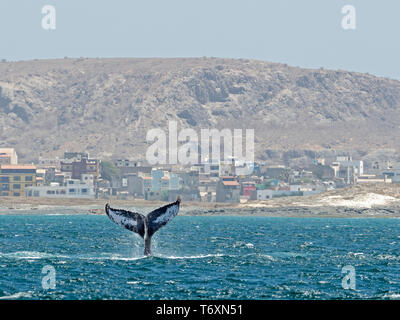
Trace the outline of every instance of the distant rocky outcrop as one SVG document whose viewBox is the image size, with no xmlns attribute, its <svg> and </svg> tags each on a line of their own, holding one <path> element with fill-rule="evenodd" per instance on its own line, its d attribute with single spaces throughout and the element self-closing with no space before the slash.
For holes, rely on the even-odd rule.
<svg viewBox="0 0 400 320">
<path fill-rule="evenodd" d="M 365 74 L 344 71 L 318 70 L 303 69 L 280 64 L 259 61 L 209 58 L 176 59 L 79 59 L 42 60 L 0 63 L 0 146 L 16 146 L 22 160 L 33 160 L 40 156 L 59 156 L 65 151 L 87 150 L 91 155 L 104 158 L 123 157 L 141 159 L 147 147 L 145 139 L 147 130 L 156 127 L 167 129 L 169 119 L 177 121 L 180 128 L 255 128 L 256 158 L 268 161 L 285 163 L 291 161 L 302 163 L 318 155 L 332 155 L 345 151 L 352 151 L 353 157 L 362 156 L 369 160 L 399 157 L 400 149 L 400 82 Z"/>
</svg>

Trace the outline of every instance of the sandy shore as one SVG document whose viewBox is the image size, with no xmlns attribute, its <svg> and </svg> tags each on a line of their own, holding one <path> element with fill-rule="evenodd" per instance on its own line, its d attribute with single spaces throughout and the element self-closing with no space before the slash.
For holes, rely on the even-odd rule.
<svg viewBox="0 0 400 320">
<path fill-rule="evenodd" d="M 400 217 L 400 184 L 377 184 L 375 185 L 359 185 L 306 197 L 290 197 L 278 198 L 266 201 L 249 201 L 238 204 L 191 202 L 182 202 L 181 215 L 222 215 L 288 217 Z M 141 199 L 131 199 L 127 200 L 115 199 L 57 199 L 14 197 L 0 197 L 0 215 L 13 214 L 104 214 L 104 204 L 109 203 L 115 207 L 119 207 L 133 210 L 137 209 L 145 213 L 155 208 L 163 205 L 167 202 L 155 201 L 148 201 Z"/>
</svg>

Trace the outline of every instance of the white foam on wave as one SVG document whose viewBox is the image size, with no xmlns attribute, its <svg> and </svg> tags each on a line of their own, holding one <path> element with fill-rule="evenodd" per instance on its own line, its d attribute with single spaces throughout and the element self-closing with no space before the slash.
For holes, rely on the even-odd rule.
<svg viewBox="0 0 400 320">
<path fill-rule="evenodd" d="M 278 260 L 273 257 L 267 254 L 258 254 L 259 256 L 266 259 L 267 260 L 271 261 L 275 261 Z"/>
<path fill-rule="evenodd" d="M 313 245 L 313 242 L 309 241 L 307 241 L 300 245 L 301 248 L 306 248 Z"/>
<path fill-rule="evenodd" d="M 347 255 L 350 256 L 355 256 L 353 257 L 361 256 L 361 257 L 365 255 L 363 252 L 348 252 Z"/>
<path fill-rule="evenodd" d="M 4 296 L 0 296 L 0 300 L 15 299 L 24 298 L 28 298 L 32 297 L 32 292 L 30 291 L 26 292 L 18 292 L 12 295 Z"/>
<path fill-rule="evenodd" d="M 18 251 L 16 252 L 4 253 L 0 253 L 0 257 L 10 258 L 15 259 L 22 259 L 33 260 L 53 258 L 69 259 L 101 261 L 109 260 L 122 261 L 132 261 L 145 259 L 150 257 L 144 255 L 140 256 L 123 256 L 116 254 L 104 254 L 72 255 L 60 255 L 50 254 L 45 252 L 27 251 Z M 152 257 L 167 259 L 200 259 L 214 257 L 218 257 L 225 256 L 222 254 L 209 254 L 186 256 L 179 256 L 157 255 L 157 254 Z"/>
<path fill-rule="evenodd" d="M 240 247 L 251 248 L 249 249 L 254 248 L 254 244 L 252 243 L 248 243 L 241 241 L 236 241 L 233 245 L 234 248 Z"/>
<path fill-rule="evenodd" d="M 16 251 L 18 252 L 0 253 L 0 257 L 10 258 L 19 259 L 26 259 L 33 260 L 51 258 L 68 258 L 67 256 L 50 254 L 45 252 L 29 251 Z"/>
<path fill-rule="evenodd" d="M 377 254 L 377 259 L 382 260 L 387 260 L 396 261 L 400 260 L 400 256 L 398 256 L 387 254 L 379 254 L 378 256 Z"/>
<path fill-rule="evenodd" d="M 223 254 L 206 254 L 204 255 L 183 256 L 173 256 L 159 255 L 155 255 L 153 256 L 157 258 L 170 259 L 200 259 L 214 257 L 221 257 L 225 255 Z"/>
<path fill-rule="evenodd" d="M 112 256 L 110 257 L 102 257 L 98 259 L 101 260 L 110 260 L 127 261 L 132 261 L 139 260 L 147 258 L 146 256 L 134 257 L 126 257 L 116 256 Z"/>
<path fill-rule="evenodd" d="M 131 261 L 146 258 L 146 256 L 133 257 L 125 256 L 121 256 L 116 254 L 104 255 L 93 254 L 85 255 L 64 255 L 50 254 L 45 252 L 29 251 L 16 251 L 18 252 L 0 253 L 0 257 L 15 259 L 19 259 L 34 260 L 54 258 L 67 259 L 90 260 L 114 260 Z"/>
<path fill-rule="evenodd" d="M 94 254 L 66 255 L 62 255 L 50 254 L 45 252 L 27 251 L 17 251 L 19 252 L 3 253 L 0 252 L 0 257 L 15 259 L 35 260 L 42 259 L 47 259 L 51 258 L 56 259 L 61 259 L 59 263 L 67 264 L 67 260 L 75 260 L 102 261 L 134 261 L 151 258 L 151 257 L 163 259 L 179 260 L 192 259 L 200 259 L 224 257 L 241 257 L 242 255 L 233 255 L 219 253 L 217 254 L 204 254 L 181 256 L 174 255 L 156 254 L 152 256 L 147 256 L 143 255 L 137 256 L 130 256 L 115 254 Z M 250 253 L 242 256 L 244 257 L 256 255 L 269 260 L 274 261 L 276 260 L 273 256 L 265 254 L 260 254 Z"/>
<path fill-rule="evenodd" d="M 148 258 L 145 256 L 134 256 L 136 257 L 123 256 L 116 254 L 112 254 L 108 255 L 84 255 L 70 256 L 71 259 L 90 260 L 95 260 L 102 261 L 106 260 L 125 261 L 133 261 Z"/>
<path fill-rule="evenodd" d="M 400 299 L 400 293 L 388 293 L 390 294 L 385 294 L 383 297 L 383 298 L 396 300 Z"/>
</svg>

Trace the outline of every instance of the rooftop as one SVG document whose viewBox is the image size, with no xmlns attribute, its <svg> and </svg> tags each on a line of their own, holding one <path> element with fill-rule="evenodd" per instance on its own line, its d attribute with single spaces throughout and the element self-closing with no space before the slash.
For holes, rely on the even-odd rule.
<svg viewBox="0 0 400 320">
<path fill-rule="evenodd" d="M 36 166 L 32 165 L 6 165 L 4 164 L 0 166 L 1 169 L 8 170 L 14 170 L 23 169 L 36 170 Z"/>
<path fill-rule="evenodd" d="M 223 185 L 228 186 L 239 186 L 239 183 L 236 181 L 223 181 Z"/>
<path fill-rule="evenodd" d="M 13 148 L 0 148 L 0 153 L 11 153 L 15 152 L 15 149 Z"/>
</svg>

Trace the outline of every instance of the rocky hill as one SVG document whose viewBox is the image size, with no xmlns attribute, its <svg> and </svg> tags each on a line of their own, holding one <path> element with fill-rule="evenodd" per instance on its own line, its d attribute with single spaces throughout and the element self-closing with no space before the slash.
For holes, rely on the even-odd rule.
<svg viewBox="0 0 400 320">
<path fill-rule="evenodd" d="M 31 161 L 40 156 L 60 156 L 65 151 L 87 150 L 91 155 L 104 158 L 121 157 L 143 159 L 147 147 L 145 139 L 147 131 L 151 128 L 160 127 L 167 130 L 168 120 L 177 120 L 179 128 L 254 128 L 256 134 L 255 145 L 258 159 L 287 162 L 291 159 L 302 161 L 318 155 L 330 155 L 344 151 L 351 151 L 354 157 L 360 156 L 372 160 L 382 158 L 400 157 L 400 82 L 367 74 L 340 71 L 303 69 L 280 64 L 259 61 L 210 58 L 176 59 L 79 59 L 40 60 L 0 63 L 0 146 L 15 146 L 22 160 Z"/>
</svg>

